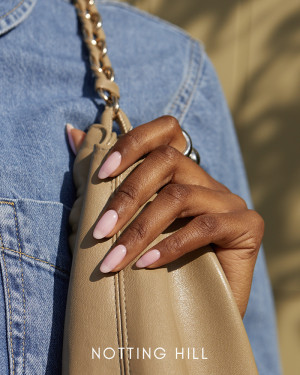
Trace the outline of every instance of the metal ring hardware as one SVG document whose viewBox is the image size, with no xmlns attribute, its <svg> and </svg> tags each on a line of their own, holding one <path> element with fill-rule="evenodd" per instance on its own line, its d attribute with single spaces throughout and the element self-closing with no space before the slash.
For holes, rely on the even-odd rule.
<svg viewBox="0 0 300 375">
<path fill-rule="evenodd" d="M 200 156 L 197 150 L 193 148 L 192 143 L 191 137 L 190 136 L 186 131 L 182 129 L 182 132 L 185 138 L 186 142 L 186 148 L 183 153 L 183 155 L 188 157 L 192 160 L 198 164 L 200 164 Z"/>
</svg>

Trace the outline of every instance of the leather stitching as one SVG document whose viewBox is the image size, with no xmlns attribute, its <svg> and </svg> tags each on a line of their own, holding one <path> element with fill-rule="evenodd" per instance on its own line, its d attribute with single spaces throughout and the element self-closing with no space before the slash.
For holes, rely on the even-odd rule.
<svg viewBox="0 0 300 375">
<path fill-rule="evenodd" d="M 124 308 L 125 324 L 125 329 L 124 329 L 126 336 L 126 348 L 128 348 L 128 336 L 127 323 L 127 319 L 126 302 L 125 286 L 125 282 L 124 271 L 123 269 L 120 273 L 122 274 L 122 279 L 123 297 Z M 128 374 L 130 374 L 130 364 L 128 356 L 128 353 L 127 356 L 127 362 Z"/>
<path fill-rule="evenodd" d="M 118 278 L 118 274 L 117 272 L 114 276 L 114 280 L 115 298 L 115 312 L 116 324 L 117 338 L 117 342 L 120 348 L 121 346 L 122 348 L 122 338 L 121 333 L 118 328 L 119 327 L 118 320 L 118 316 L 117 311 L 118 307 L 117 300 L 117 295 L 119 295 L 119 291 L 117 290 Z M 116 188 L 116 179 L 113 179 L 112 182 L 112 192 L 114 192 Z M 119 234 L 115 234 L 113 237 L 113 242 L 114 244 L 117 239 L 117 235 Z M 122 375 L 121 359 L 120 357 L 119 360 L 120 372 Z"/>
<path fill-rule="evenodd" d="M 125 283 L 125 271 L 123 270 L 121 271 L 120 272 L 120 279 L 122 278 L 121 282 L 123 291 L 123 295 L 124 315 L 125 319 L 124 330 L 126 342 L 126 348 L 128 348 L 128 339 L 127 320 L 126 300 Z M 128 374 L 130 374 L 130 362 L 128 356 L 128 352 L 126 357 L 127 361 L 127 366 Z M 120 185 L 123 181 L 123 174 L 121 174 L 118 178 L 118 185 Z M 128 171 L 132 171 L 134 167 L 130 167 Z"/>
</svg>

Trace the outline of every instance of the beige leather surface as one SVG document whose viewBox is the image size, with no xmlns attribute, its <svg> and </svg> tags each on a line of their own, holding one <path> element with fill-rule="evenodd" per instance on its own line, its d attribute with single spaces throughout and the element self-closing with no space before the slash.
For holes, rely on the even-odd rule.
<svg viewBox="0 0 300 375">
<path fill-rule="evenodd" d="M 257 374 L 256 366 L 245 330 L 238 310 L 225 277 L 215 255 L 209 247 L 186 255 L 177 261 L 155 270 L 137 269 L 133 267 L 135 261 L 119 273 L 103 275 L 99 269 L 100 262 L 116 240 L 117 236 L 111 239 L 95 240 L 92 236 L 93 229 L 108 199 L 129 171 L 117 178 L 100 181 L 96 176 L 104 156 L 116 140 L 116 135 L 102 125 L 92 125 L 83 145 L 75 160 L 74 169 L 74 179 L 78 194 L 78 198 L 71 213 L 70 220 L 72 231 L 70 242 L 73 253 L 73 260 L 67 304 L 64 337 L 63 360 L 63 374 L 80 375 L 104 374 L 127 374 L 142 375 L 163 374 L 252 375 Z M 109 347 L 115 349 L 115 357 L 111 359 L 103 358 L 103 351 Z M 183 223 L 178 222 L 164 234 L 160 236 L 159 241 Z M 142 357 L 143 348 L 152 355 L 150 360 L 147 356 Z M 158 358 L 164 353 L 164 358 L 159 359 L 154 356 L 155 349 L 161 347 L 156 352 Z M 92 347 L 100 356 L 100 360 L 95 354 L 92 360 Z M 106 356 L 111 357 L 113 353 L 111 349 L 107 349 Z M 125 348 L 120 359 L 118 348 Z M 141 358 L 137 359 L 137 347 Z M 178 352 L 184 353 L 176 356 L 176 347 Z M 190 355 L 188 360 L 188 347 Z"/>
</svg>

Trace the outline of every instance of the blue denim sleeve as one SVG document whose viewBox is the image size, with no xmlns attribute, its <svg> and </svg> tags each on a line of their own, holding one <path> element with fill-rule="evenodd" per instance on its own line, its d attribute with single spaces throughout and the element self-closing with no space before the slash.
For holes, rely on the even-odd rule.
<svg viewBox="0 0 300 375">
<path fill-rule="evenodd" d="M 199 72 L 194 85 L 194 93 L 188 104 L 183 111 L 178 111 L 177 116 L 181 124 L 192 136 L 193 142 L 200 154 L 202 167 L 213 177 L 228 187 L 232 192 L 241 196 L 247 202 L 248 207 L 252 207 L 246 174 L 237 138 L 229 110 L 215 71 L 204 50 L 200 47 L 201 52 L 194 58 L 198 59 Z M 244 318 L 244 323 L 254 354 L 260 375 L 281 374 L 277 342 L 276 323 L 272 293 L 264 257 L 263 248 L 261 248 L 255 268 L 251 293 L 246 314 Z"/>
<path fill-rule="evenodd" d="M 73 6 L 66 0 L 31 0 L 21 1 L 13 0 L 0 5 L 0 80 L 0 125 L 1 129 L 0 146 L 0 245 L 1 250 L 0 263 L 1 272 L 0 283 L 0 373 L 44 373 L 59 374 L 65 304 L 71 260 L 67 243 L 67 220 L 75 196 L 71 172 L 74 158 L 67 145 L 64 128 L 66 121 L 83 130 L 90 124 L 99 120 L 103 106 L 95 94 L 86 51 L 82 43 Z M 241 196 L 251 205 L 246 176 L 232 120 L 215 72 L 201 45 L 176 27 L 119 2 L 98 0 L 105 25 L 109 52 L 121 93 L 121 105 L 135 126 L 164 114 L 174 115 L 192 137 L 194 145 L 200 151 L 203 168 L 216 179 Z M 250 300 L 244 321 L 261 375 L 275 375 L 280 373 L 279 367 L 273 302 L 262 249 L 255 270 Z"/>
</svg>

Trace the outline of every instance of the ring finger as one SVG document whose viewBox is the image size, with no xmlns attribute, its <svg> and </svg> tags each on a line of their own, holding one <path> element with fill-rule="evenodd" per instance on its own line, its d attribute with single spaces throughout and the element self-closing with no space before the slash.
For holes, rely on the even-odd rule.
<svg viewBox="0 0 300 375">
<path fill-rule="evenodd" d="M 169 184 L 158 194 L 154 201 L 149 204 L 126 229 L 118 240 L 115 246 L 104 259 L 101 265 L 100 269 L 103 273 L 114 271 L 119 271 L 125 267 L 177 218 L 189 217 L 201 215 L 219 213 L 226 213 L 235 210 L 245 209 L 241 202 L 234 194 L 211 190 L 200 186 L 192 185 L 187 185 Z"/>
</svg>

